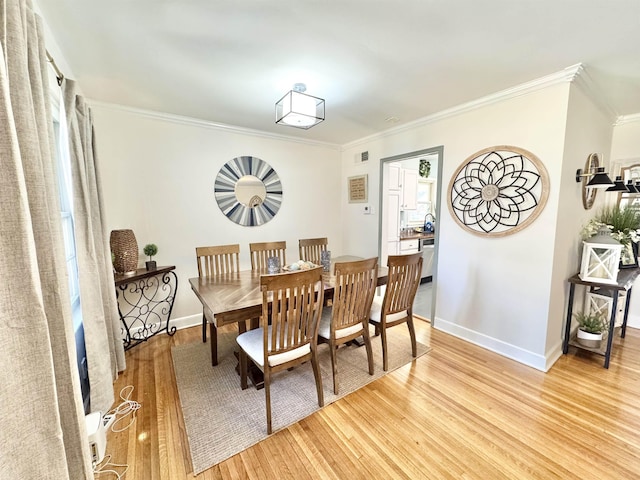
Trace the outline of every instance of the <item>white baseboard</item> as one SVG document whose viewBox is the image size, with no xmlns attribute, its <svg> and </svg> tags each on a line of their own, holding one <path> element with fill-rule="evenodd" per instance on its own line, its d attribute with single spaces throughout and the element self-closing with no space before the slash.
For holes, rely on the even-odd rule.
<svg viewBox="0 0 640 480">
<path fill-rule="evenodd" d="M 627 319 L 627 327 L 633 328 L 640 329 L 640 316 L 629 313 Z"/>
<path fill-rule="evenodd" d="M 170 327 L 175 326 L 178 330 L 195 326 L 202 325 L 202 313 L 199 314 L 191 315 L 170 320 Z"/>
<path fill-rule="evenodd" d="M 561 342 L 552 351 L 547 357 L 534 353 L 469 329 L 445 320 L 437 316 L 434 327 L 440 330 L 511 359 L 541 371 L 546 372 L 552 366 L 562 353 L 561 348 Z"/>
</svg>

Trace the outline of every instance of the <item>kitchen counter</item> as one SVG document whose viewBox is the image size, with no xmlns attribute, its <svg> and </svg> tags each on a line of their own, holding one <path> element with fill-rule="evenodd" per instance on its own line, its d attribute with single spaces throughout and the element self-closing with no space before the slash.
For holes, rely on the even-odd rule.
<svg viewBox="0 0 640 480">
<path fill-rule="evenodd" d="M 400 238 L 400 241 L 405 240 L 412 240 L 416 239 L 421 240 L 430 239 L 434 239 L 434 233 L 426 233 L 412 232 L 408 232 L 406 233 L 402 233 L 399 238 Z"/>
</svg>

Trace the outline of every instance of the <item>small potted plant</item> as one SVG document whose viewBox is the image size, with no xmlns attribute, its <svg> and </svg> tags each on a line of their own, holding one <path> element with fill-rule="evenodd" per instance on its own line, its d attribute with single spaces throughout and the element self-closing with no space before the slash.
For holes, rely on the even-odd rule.
<svg viewBox="0 0 640 480">
<path fill-rule="evenodd" d="M 588 314 L 581 312 L 575 315 L 578 324 L 577 341 L 582 345 L 589 348 L 599 349 L 602 341 L 604 332 L 606 332 L 608 327 L 607 323 L 602 314 Z"/>
<path fill-rule="evenodd" d="M 144 254 L 149 257 L 149 261 L 145 263 L 147 271 L 154 270 L 156 269 L 156 261 L 152 261 L 152 257 L 158 253 L 158 247 L 154 244 L 148 244 L 144 246 L 143 251 Z"/>
</svg>

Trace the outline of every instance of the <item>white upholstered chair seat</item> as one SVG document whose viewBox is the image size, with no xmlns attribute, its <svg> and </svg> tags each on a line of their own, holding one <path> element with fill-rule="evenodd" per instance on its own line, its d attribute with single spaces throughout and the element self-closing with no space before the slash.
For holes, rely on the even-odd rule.
<svg viewBox="0 0 640 480">
<path fill-rule="evenodd" d="M 254 362 L 260 366 L 264 366 L 263 333 L 263 328 L 257 328 L 244 333 L 237 337 L 237 343 L 247 354 Z M 292 350 L 278 354 L 269 357 L 269 366 L 273 367 L 303 356 L 309 354 L 311 350 L 310 344 L 307 344 Z M 271 328 L 269 325 L 269 337 L 271 334 Z"/>
<path fill-rule="evenodd" d="M 384 296 L 375 296 L 373 300 L 371 309 L 370 314 L 370 321 L 377 323 L 380 323 L 381 319 L 381 315 Z M 397 320 L 401 319 L 407 316 L 409 311 L 404 310 L 386 316 L 386 320 L 389 322 L 393 322 Z"/>
<path fill-rule="evenodd" d="M 323 338 L 328 339 L 330 338 L 330 333 L 332 313 L 332 307 L 324 307 L 319 327 L 318 335 Z M 337 339 L 343 338 L 351 335 L 359 331 L 363 328 L 361 323 L 348 327 L 336 330 L 335 334 Z"/>
</svg>

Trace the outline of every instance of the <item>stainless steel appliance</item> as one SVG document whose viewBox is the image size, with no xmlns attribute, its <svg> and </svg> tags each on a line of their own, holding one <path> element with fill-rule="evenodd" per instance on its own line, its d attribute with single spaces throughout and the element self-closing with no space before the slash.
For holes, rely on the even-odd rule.
<svg viewBox="0 0 640 480">
<path fill-rule="evenodd" d="M 421 277 L 421 283 L 425 283 L 432 280 L 433 261 L 434 253 L 434 238 L 430 238 L 426 239 L 421 239 L 421 249 L 423 256 L 423 263 Z"/>
</svg>

